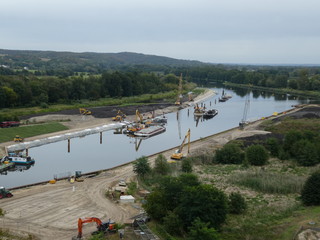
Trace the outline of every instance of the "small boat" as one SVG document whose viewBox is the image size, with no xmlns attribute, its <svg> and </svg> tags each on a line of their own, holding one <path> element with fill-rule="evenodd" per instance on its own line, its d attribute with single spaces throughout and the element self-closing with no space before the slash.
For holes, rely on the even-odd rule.
<svg viewBox="0 0 320 240">
<path fill-rule="evenodd" d="M 207 111 L 203 114 L 203 118 L 208 119 L 212 118 L 218 114 L 218 110 L 214 109 L 211 109 Z"/>
<path fill-rule="evenodd" d="M 25 156 L 21 154 L 18 155 L 14 153 L 9 153 L 9 156 L 6 156 L 1 159 L 1 162 L 10 162 L 15 164 L 16 165 L 33 165 L 35 162 L 35 160 L 29 156 Z"/>
<path fill-rule="evenodd" d="M 154 125 L 156 126 L 151 126 L 147 128 L 142 129 L 138 131 L 134 132 L 134 135 L 138 137 L 150 137 L 161 133 L 165 131 L 166 129 L 165 127 L 158 125 Z"/>
</svg>

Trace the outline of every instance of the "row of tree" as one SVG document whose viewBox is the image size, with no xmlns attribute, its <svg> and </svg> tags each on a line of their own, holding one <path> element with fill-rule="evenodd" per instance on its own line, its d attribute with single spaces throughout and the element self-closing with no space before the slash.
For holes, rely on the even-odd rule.
<svg viewBox="0 0 320 240">
<path fill-rule="evenodd" d="M 121 72 L 107 72 L 99 76 L 92 76 L 86 77 L 82 76 L 66 78 L 51 77 L 21 76 L 0 76 L 0 108 L 7 108 L 19 106 L 35 106 L 44 103 L 48 104 L 59 103 L 69 103 L 76 100 L 87 99 L 93 100 L 106 97 L 123 97 L 139 95 L 148 93 L 151 94 L 173 90 L 177 90 L 178 78 L 172 75 L 160 76 L 150 73 L 145 73 L 129 72 L 125 73 Z"/>
</svg>

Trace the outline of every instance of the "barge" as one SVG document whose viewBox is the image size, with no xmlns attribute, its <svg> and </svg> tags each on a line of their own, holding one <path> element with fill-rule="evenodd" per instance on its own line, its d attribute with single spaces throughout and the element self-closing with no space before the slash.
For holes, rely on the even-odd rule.
<svg viewBox="0 0 320 240">
<path fill-rule="evenodd" d="M 151 126 L 147 128 L 142 129 L 138 131 L 134 132 L 134 136 L 141 137 L 150 137 L 161 133 L 165 131 L 166 129 L 165 127 L 158 125 L 154 125 L 156 126 Z"/>
</svg>

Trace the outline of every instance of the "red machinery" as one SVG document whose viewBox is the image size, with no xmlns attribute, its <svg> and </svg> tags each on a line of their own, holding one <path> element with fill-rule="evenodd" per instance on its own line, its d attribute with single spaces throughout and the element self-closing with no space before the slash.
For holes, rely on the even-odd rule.
<svg viewBox="0 0 320 240">
<path fill-rule="evenodd" d="M 115 223 L 111 223 L 110 220 L 107 223 L 103 223 L 100 219 L 95 217 L 90 217 L 92 218 L 85 218 L 83 219 L 79 218 L 78 221 L 78 234 L 77 238 L 80 239 L 82 238 L 82 225 L 85 223 L 96 222 L 97 226 L 98 232 L 102 232 L 111 231 L 109 232 L 115 231 Z"/>
</svg>

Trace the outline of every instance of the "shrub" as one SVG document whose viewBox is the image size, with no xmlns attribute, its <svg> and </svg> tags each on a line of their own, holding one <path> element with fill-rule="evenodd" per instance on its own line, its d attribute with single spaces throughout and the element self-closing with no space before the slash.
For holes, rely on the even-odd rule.
<svg viewBox="0 0 320 240">
<path fill-rule="evenodd" d="M 303 204 L 308 205 L 320 205 L 320 171 L 317 171 L 310 176 L 305 183 L 301 192 L 301 197 Z"/>
<path fill-rule="evenodd" d="M 198 239 L 205 240 L 217 240 L 219 239 L 219 235 L 215 229 L 213 228 L 207 227 L 210 225 L 207 223 L 202 222 L 199 218 L 197 218 L 192 222 L 192 226 L 189 229 L 188 240 L 200 240 Z"/>
<path fill-rule="evenodd" d="M 279 155 L 280 149 L 279 141 L 275 138 L 268 138 L 266 141 L 266 146 L 267 148 L 270 152 L 271 156 L 276 157 L 280 156 Z"/>
<path fill-rule="evenodd" d="M 163 156 L 165 155 L 160 154 L 160 156 L 159 154 L 155 160 L 155 165 L 153 171 L 157 174 L 163 175 L 167 175 L 170 171 L 170 167 L 168 161 L 167 163 L 167 159 Z"/>
<path fill-rule="evenodd" d="M 181 220 L 178 215 L 173 212 L 170 211 L 163 219 L 163 224 L 166 231 L 170 234 L 177 235 L 181 235 L 182 231 L 182 230 L 181 226 L 183 225 L 181 221 Z"/>
<path fill-rule="evenodd" d="M 307 140 L 300 140 L 293 144 L 293 149 L 294 149 L 293 153 L 294 155 L 293 156 L 301 166 L 313 166 L 317 164 L 318 162 L 318 151 L 315 144 L 312 143 Z"/>
<path fill-rule="evenodd" d="M 260 166 L 265 165 L 269 157 L 268 154 L 267 150 L 261 145 L 252 145 L 246 149 L 246 156 L 249 163 L 256 166 Z"/>
<path fill-rule="evenodd" d="M 191 173 L 192 171 L 192 164 L 190 159 L 187 158 L 183 160 L 181 166 L 181 171 L 185 173 Z"/>
<path fill-rule="evenodd" d="M 222 149 L 216 151 L 215 161 L 218 163 L 227 164 L 241 164 L 244 158 L 244 157 L 240 148 L 238 145 L 231 143 L 230 144 L 226 144 Z"/>
<path fill-rule="evenodd" d="M 229 197 L 229 201 L 228 205 L 229 209 L 229 213 L 236 214 L 240 214 L 244 212 L 247 208 L 247 205 L 243 196 L 239 193 L 231 193 Z"/>
</svg>

